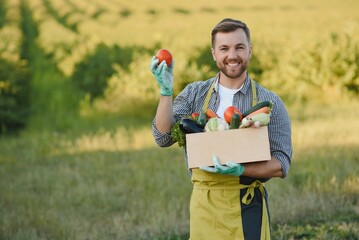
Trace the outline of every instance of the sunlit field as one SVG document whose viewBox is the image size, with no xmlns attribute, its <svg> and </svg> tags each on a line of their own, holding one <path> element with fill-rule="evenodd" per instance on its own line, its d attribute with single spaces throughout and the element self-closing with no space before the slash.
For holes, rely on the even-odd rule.
<svg viewBox="0 0 359 240">
<path fill-rule="evenodd" d="M 238 18 L 246 22 L 251 30 L 253 45 L 252 67 L 249 71 L 252 77 L 281 96 L 288 109 L 292 121 L 293 147 L 292 165 L 287 178 L 270 180 L 266 185 L 269 195 L 273 239 L 359 239 L 359 126 L 358 122 L 359 92 L 359 2 L 354 0 L 310 1 L 214 1 L 182 1 L 66 0 L 0 0 L 0 59 L 28 69 L 30 73 L 27 85 L 29 114 L 24 127 L 14 132 L 7 131 L 1 124 L 0 135 L 0 239 L 19 240 L 62 239 L 66 240 L 145 239 L 172 240 L 189 239 L 189 203 L 192 185 L 183 157 L 183 150 L 176 145 L 163 149 L 154 144 L 151 128 L 159 93 L 158 87 L 149 69 L 150 60 L 160 47 L 170 49 L 175 59 L 175 94 L 179 93 L 186 83 L 211 77 L 217 72 L 211 66 L 209 54 L 210 31 L 217 22 L 226 17 Z M 103 91 L 95 97 L 73 83 L 87 78 L 94 83 L 105 80 Z M 9 85 L 3 76 L 0 80 L 0 114 L 13 101 L 4 101 Z M 112 74 L 103 75 L 109 65 Z M 94 84 L 88 91 L 101 87 Z"/>
</svg>

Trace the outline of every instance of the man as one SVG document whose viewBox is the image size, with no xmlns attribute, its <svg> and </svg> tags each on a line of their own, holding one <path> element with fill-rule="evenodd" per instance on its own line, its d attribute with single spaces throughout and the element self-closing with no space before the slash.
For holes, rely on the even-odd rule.
<svg viewBox="0 0 359 240">
<path fill-rule="evenodd" d="M 212 31 L 212 56 L 219 70 L 218 75 L 205 81 L 197 81 L 187 85 L 185 89 L 172 101 L 173 87 L 173 64 L 169 67 L 163 62 L 158 65 L 158 60 L 153 58 L 151 64 L 151 70 L 159 84 L 161 94 L 155 118 L 153 122 L 153 133 L 158 146 L 167 147 L 174 143 L 170 135 L 172 125 L 183 116 L 190 115 L 194 112 L 200 112 L 204 104 L 209 104 L 205 106 L 215 111 L 219 117 L 223 118 L 224 111 L 228 106 L 232 105 L 244 112 L 258 101 L 273 101 L 273 108 L 271 114 L 271 120 L 268 126 L 271 156 L 269 161 L 240 164 L 229 162 L 225 165 L 220 165 L 217 157 L 213 156 L 214 167 L 201 167 L 191 171 L 193 187 L 190 206 L 190 240 L 205 239 L 247 239 L 251 240 L 260 239 L 270 239 L 269 216 L 267 200 L 268 196 L 263 183 L 273 177 L 285 177 L 289 169 L 292 155 L 291 128 L 288 114 L 280 97 L 251 80 L 247 70 L 250 61 L 252 50 L 250 32 L 246 24 L 241 21 L 227 18 L 218 23 Z M 207 95 L 210 95 L 209 102 L 205 101 Z"/>
</svg>

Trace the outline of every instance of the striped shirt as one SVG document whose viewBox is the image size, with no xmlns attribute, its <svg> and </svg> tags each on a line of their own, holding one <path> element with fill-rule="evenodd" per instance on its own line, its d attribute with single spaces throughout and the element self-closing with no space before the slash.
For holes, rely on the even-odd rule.
<svg viewBox="0 0 359 240">
<path fill-rule="evenodd" d="M 271 118 L 268 129 L 271 155 L 279 160 L 282 168 L 283 176 L 284 178 L 287 174 L 291 164 L 292 153 L 291 126 L 288 113 L 280 97 L 257 83 L 256 82 L 257 97 L 257 101 L 273 101 L 273 107 L 271 113 Z M 200 112 L 204 103 L 208 91 L 211 86 L 213 81 L 216 81 L 214 85 L 209 103 L 208 108 L 216 112 L 218 108 L 220 101 L 218 90 L 218 77 L 214 77 L 204 81 L 198 81 L 188 84 L 185 88 L 175 99 L 173 105 L 173 116 L 176 121 L 180 120 L 184 116 L 189 116 L 194 112 Z M 247 77 L 241 89 L 233 96 L 233 105 L 242 112 L 244 112 L 252 107 L 252 102 L 251 79 L 247 73 Z M 161 147 L 168 147 L 175 143 L 170 136 L 170 132 L 162 133 L 157 130 L 155 123 L 155 118 L 152 123 L 153 136 L 157 144 Z M 185 153 L 185 160 L 188 165 L 186 150 Z"/>
</svg>

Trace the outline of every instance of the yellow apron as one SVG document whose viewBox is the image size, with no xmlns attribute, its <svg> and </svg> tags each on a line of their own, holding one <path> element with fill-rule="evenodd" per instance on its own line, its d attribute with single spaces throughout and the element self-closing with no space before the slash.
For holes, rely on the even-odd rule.
<svg viewBox="0 0 359 240">
<path fill-rule="evenodd" d="M 241 202 L 246 205 L 250 204 L 254 195 L 254 189 L 258 187 L 262 195 L 262 219 L 260 240 L 270 240 L 270 233 L 268 215 L 264 193 L 264 184 L 257 180 L 249 185 L 240 184 L 240 178 L 233 176 L 206 172 L 199 169 L 192 169 L 192 178 L 193 188 L 190 205 L 190 239 L 193 240 L 241 240 L 245 239 L 242 225 Z M 240 200 L 240 189 L 247 189 L 246 195 Z"/>
<path fill-rule="evenodd" d="M 270 235 L 269 220 L 265 195 L 264 184 L 257 180 L 249 185 L 240 184 L 240 178 L 233 176 L 206 172 L 199 169 L 192 169 L 192 178 L 193 188 L 190 205 L 190 240 L 244 240 L 245 238 L 242 223 L 242 217 L 241 202 L 246 205 L 250 204 L 254 196 L 254 189 L 258 188 L 262 195 L 262 215 L 260 240 L 270 240 Z M 203 107 L 203 111 L 207 110 L 214 83 L 213 82 L 207 94 Z M 252 105 L 257 104 L 257 96 L 255 87 L 255 83 L 252 79 L 251 83 L 252 91 Z M 246 194 L 240 200 L 240 189 L 247 189 Z"/>
</svg>

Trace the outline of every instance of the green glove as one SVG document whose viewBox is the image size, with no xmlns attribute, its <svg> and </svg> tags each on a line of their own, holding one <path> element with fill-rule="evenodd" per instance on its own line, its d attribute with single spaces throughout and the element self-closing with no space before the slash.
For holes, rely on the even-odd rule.
<svg viewBox="0 0 359 240">
<path fill-rule="evenodd" d="M 170 67 L 168 67 L 165 61 L 162 61 L 158 66 L 159 60 L 155 57 L 153 57 L 151 62 L 150 69 L 151 71 L 155 77 L 160 87 L 160 94 L 164 96 L 171 96 L 173 93 L 173 73 L 174 61 L 172 61 L 172 63 Z"/>
<path fill-rule="evenodd" d="M 208 167 L 206 166 L 200 167 L 200 169 L 209 172 L 214 173 L 225 174 L 235 176 L 239 176 L 243 174 L 244 172 L 244 167 L 243 165 L 239 163 L 235 163 L 230 161 L 225 164 L 227 165 L 222 165 L 220 164 L 217 156 L 213 156 L 213 159 L 214 167 Z"/>
</svg>

